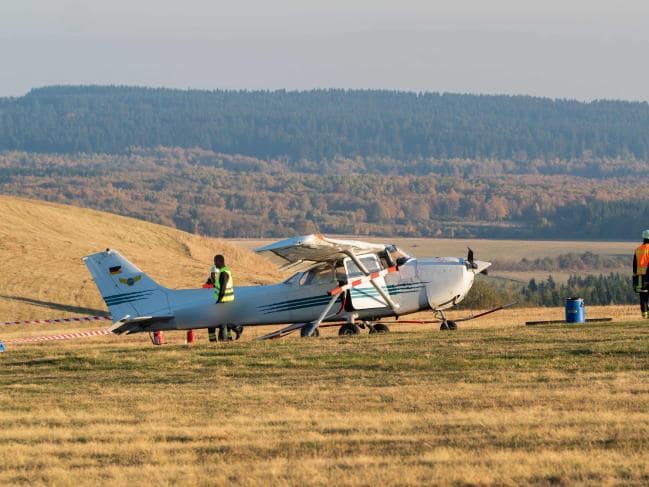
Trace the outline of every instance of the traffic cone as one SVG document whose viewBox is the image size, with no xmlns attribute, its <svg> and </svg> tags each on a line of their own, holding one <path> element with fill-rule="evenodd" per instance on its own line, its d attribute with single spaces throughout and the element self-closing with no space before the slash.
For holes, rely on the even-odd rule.
<svg viewBox="0 0 649 487">
<path fill-rule="evenodd" d="M 186 343 L 189 344 L 190 344 L 194 343 L 195 337 L 195 331 L 192 329 L 191 329 L 187 331 L 186 339 Z"/>
<path fill-rule="evenodd" d="M 164 337 L 163 332 L 159 331 L 155 331 L 153 335 L 154 340 L 154 345 L 163 345 L 164 343 Z"/>
</svg>

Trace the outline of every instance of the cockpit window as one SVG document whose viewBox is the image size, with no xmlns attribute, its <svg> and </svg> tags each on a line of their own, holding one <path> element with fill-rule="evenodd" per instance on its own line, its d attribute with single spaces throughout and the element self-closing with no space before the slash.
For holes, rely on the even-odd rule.
<svg viewBox="0 0 649 487">
<path fill-rule="evenodd" d="M 334 280 L 334 274 L 332 266 L 327 266 L 309 270 L 305 275 L 302 281 L 302 285 L 315 285 L 327 283 L 332 283 Z"/>
<path fill-rule="evenodd" d="M 284 284 L 293 285 L 298 282 L 303 275 L 305 273 L 301 272 L 297 272 L 299 273 L 294 274 L 290 277 L 284 281 Z"/>
<path fill-rule="evenodd" d="M 302 286 L 315 285 L 327 283 L 332 284 L 334 281 L 334 271 L 332 265 L 327 265 L 314 268 L 308 271 L 297 274 L 286 281 L 287 284 L 293 284 L 297 282 Z"/>
<path fill-rule="evenodd" d="M 376 256 L 372 254 L 360 257 L 359 258 L 360 261 L 369 273 L 374 272 L 381 270 L 379 262 Z M 353 278 L 358 277 L 364 275 L 352 260 L 346 261 L 347 270 L 347 274 L 348 278 Z"/>
</svg>

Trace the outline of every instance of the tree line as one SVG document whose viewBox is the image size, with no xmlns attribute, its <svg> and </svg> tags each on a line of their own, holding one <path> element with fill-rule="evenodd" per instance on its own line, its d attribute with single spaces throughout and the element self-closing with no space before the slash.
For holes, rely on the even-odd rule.
<svg viewBox="0 0 649 487">
<path fill-rule="evenodd" d="M 566 283 L 557 283 L 550 274 L 547 279 L 539 281 L 532 279 L 524 286 L 509 282 L 504 283 L 494 278 L 479 276 L 468 294 L 461 304 L 459 308 L 470 309 L 484 309 L 491 308 L 508 303 L 516 302 L 522 306 L 544 306 L 551 307 L 564 306 L 566 298 L 581 297 L 587 305 L 636 304 L 639 298 L 633 289 L 630 275 L 626 273 L 610 273 L 594 275 L 571 275 Z"/>
<path fill-rule="evenodd" d="M 560 175 L 461 176 L 360 174 L 355 172 L 321 174 L 292 172 L 268 162 L 248 157 L 217 154 L 210 151 L 160 148 L 135 150 L 125 155 L 94 154 L 65 155 L 12 152 L 0 153 L 0 192 L 99 209 L 172 226 L 194 233 L 227 237 L 275 237 L 319 231 L 336 234 L 441 237 L 636 240 L 646 225 L 649 201 L 636 199 L 644 190 L 644 180 L 637 178 L 610 178 L 603 180 Z M 251 168 L 246 171 L 232 169 L 241 167 Z"/>
<path fill-rule="evenodd" d="M 420 165 L 407 170 L 423 174 L 429 170 L 425 158 L 484 160 L 488 159 L 507 160 L 526 166 L 537 160 L 569 160 L 585 157 L 649 160 L 649 104 L 645 102 L 556 100 L 523 96 L 496 96 L 438 93 L 419 93 L 378 90 L 244 91 L 222 91 L 178 90 L 115 86 L 52 86 L 33 90 L 23 97 L 0 99 L 0 150 L 67 153 L 123 153 L 131 147 L 197 147 L 223 153 L 245 155 L 261 159 L 284 158 L 298 169 L 327 159 L 377 156 Z"/>
</svg>

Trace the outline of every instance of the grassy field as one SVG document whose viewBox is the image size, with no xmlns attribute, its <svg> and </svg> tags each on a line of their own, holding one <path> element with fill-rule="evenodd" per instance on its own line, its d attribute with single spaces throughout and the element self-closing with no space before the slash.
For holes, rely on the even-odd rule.
<svg viewBox="0 0 649 487">
<path fill-rule="evenodd" d="M 439 332 L 435 326 L 399 325 L 389 335 L 337 338 L 335 329 L 326 329 L 320 339 L 289 338 L 270 342 L 253 341 L 270 328 L 246 329 L 242 341 L 210 346 L 202 329 L 194 346 L 183 345 L 183 332 L 167 333 L 168 346 L 152 347 L 146 335 L 95 338 L 27 345 L 10 344 L 0 357 L 0 485 L 170 485 L 378 485 L 538 485 L 609 484 L 642 485 L 649 483 L 649 322 L 636 322 L 637 306 L 587 307 L 587 317 L 614 317 L 615 323 L 600 325 L 524 327 L 525 320 L 562 319 L 562 308 L 511 309 L 462 325 L 457 333 Z M 0 282 L 0 321 L 103 313 L 105 309 L 80 257 L 106 247 L 117 248 L 163 285 L 176 288 L 197 286 L 205 278 L 213 253 L 223 252 L 234 269 L 237 283 L 265 283 L 282 277 L 270 264 L 244 249 L 260 245 L 259 241 L 230 242 L 196 236 L 152 224 L 95 211 L 0 196 L 0 253 L 4 278 Z M 416 255 L 463 255 L 468 243 L 481 259 L 519 258 L 532 251 L 537 257 L 585 250 L 612 254 L 630 252 L 633 243 L 450 241 L 422 239 L 396 239 Z M 2 326 L 0 340 L 99 328 L 106 323 Z M 471 313 L 456 310 L 448 315 L 452 319 Z M 431 314 L 422 313 L 411 318 L 428 319 Z"/>
<path fill-rule="evenodd" d="M 636 322 L 597 325 L 528 327 L 494 326 L 467 328 L 454 333 L 426 330 L 347 338 L 293 339 L 265 342 L 247 340 L 213 347 L 202 340 L 194 345 L 143 346 L 142 337 L 112 337 L 65 343 L 19 346 L 0 355 L 0 484 L 100 484 L 273 485 L 585 485 L 602 484 L 647 485 L 649 477 L 649 324 Z"/>
</svg>

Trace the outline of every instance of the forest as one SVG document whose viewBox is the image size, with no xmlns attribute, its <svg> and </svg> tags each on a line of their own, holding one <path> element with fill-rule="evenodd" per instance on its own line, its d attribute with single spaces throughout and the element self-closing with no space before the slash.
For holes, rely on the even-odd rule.
<svg viewBox="0 0 649 487">
<path fill-rule="evenodd" d="M 262 159 L 284 159 L 298 172 L 306 165 L 317 172 L 323 159 L 385 157 L 382 171 L 426 174 L 433 171 L 425 159 L 511 160 L 522 168 L 519 172 L 531 172 L 534 160 L 569 160 L 585 157 L 648 161 L 649 157 L 649 104 L 645 102 L 556 100 L 523 96 L 495 96 L 441 93 L 417 93 L 378 90 L 246 91 L 209 91 L 113 86 L 51 86 L 33 90 L 19 98 L 0 98 L 0 149 L 48 153 L 102 153 L 121 154 L 133 147 L 155 148 L 159 146 L 207 149 L 218 153 L 237 154 Z"/>
<path fill-rule="evenodd" d="M 280 237 L 317 231 L 336 234 L 396 236 L 622 240 L 635 240 L 647 224 L 649 201 L 642 197 L 646 181 L 639 166 L 624 166 L 635 176 L 591 178 L 567 174 L 519 174 L 506 171 L 507 161 L 493 163 L 502 170 L 455 175 L 445 174 L 401 175 L 357 172 L 366 161 L 358 159 L 328 161 L 321 173 L 291 171 L 282 160 L 261 160 L 249 157 L 218 154 L 208 150 L 175 148 L 133 149 L 122 155 L 100 154 L 59 155 L 13 151 L 0 153 L 0 192 L 99 209 L 173 226 L 194 233 L 227 237 Z M 582 266 L 592 267 L 592 256 L 568 256 L 554 262 L 523 262 L 518 265 L 522 270 L 534 266 L 549 270 L 566 267 L 577 270 Z M 621 166 L 617 160 L 600 160 L 602 170 Z M 431 165 L 451 165 L 452 161 L 430 160 Z M 614 264 L 599 262 L 603 268 Z"/>
<path fill-rule="evenodd" d="M 649 202 L 645 190 L 649 161 L 649 103 L 644 102 L 555 100 L 521 96 L 496 96 L 361 90 L 261 91 L 203 91 L 111 86 L 53 86 L 35 89 L 20 98 L 0 98 L 0 192 L 95 208 L 175 226 L 189 232 L 228 237 L 274 237 L 317 231 L 336 234 L 396 236 L 616 240 L 633 240 L 647 225 Z M 546 262 L 536 264 L 550 268 L 561 264 Z"/>
<path fill-rule="evenodd" d="M 503 304 L 515 302 L 522 306 L 540 306 L 555 307 L 564 306 L 566 298 L 573 297 L 581 297 L 588 305 L 637 304 L 638 296 L 634 291 L 629 274 L 625 273 L 612 272 L 607 274 L 587 274 L 583 275 L 575 274 L 571 275 L 566 283 L 557 283 L 550 274 L 547 279 L 538 281 L 533 278 L 524 286 L 512 281 L 501 282 L 496 278 L 480 276 L 475 282 L 472 288 L 458 308 L 463 309 L 481 309 L 497 307 Z"/>
</svg>

